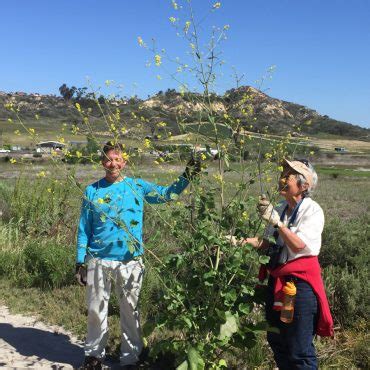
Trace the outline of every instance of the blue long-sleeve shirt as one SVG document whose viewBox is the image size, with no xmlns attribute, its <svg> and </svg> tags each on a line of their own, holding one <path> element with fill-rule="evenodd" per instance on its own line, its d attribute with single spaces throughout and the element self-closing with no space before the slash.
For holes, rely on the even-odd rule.
<svg viewBox="0 0 370 370">
<path fill-rule="evenodd" d="M 156 204 L 168 202 L 182 192 L 190 182 L 181 175 L 174 183 L 167 187 L 161 186 L 139 179 L 125 177 L 121 182 L 109 183 L 104 178 L 86 187 L 82 204 L 77 239 L 77 263 L 83 263 L 87 255 L 103 259 L 122 261 L 128 260 L 143 254 L 142 234 L 144 203 Z"/>
</svg>

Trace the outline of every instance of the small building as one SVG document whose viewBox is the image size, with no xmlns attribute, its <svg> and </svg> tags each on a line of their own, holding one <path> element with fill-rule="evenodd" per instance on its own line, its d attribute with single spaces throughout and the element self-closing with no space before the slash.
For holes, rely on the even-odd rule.
<svg viewBox="0 0 370 370">
<path fill-rule="evenodd" d="M 46 142 L 41 142 L 37 144 L 36 145 L 36 152 L 39 153 L 47 153 L 49 154 L 53 152 L 54 151 L 60 151 L 65 148 L 66 144 L 60 142 L 54 141 L 44 141 Z"/>
</svg>

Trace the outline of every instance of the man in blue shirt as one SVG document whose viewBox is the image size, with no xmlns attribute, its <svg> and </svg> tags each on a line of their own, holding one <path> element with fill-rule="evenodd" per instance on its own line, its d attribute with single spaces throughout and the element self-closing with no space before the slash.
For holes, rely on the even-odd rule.
<svg viewBox="0 0 370 370">
<path fill-rule="evenodd" d="M 142 234 L 144 203 L 157 204 L 166 202 L 177 197 L 186 187 L 191 179 L 200 172 L 200 163 L 192 158 L 189 162 L 183 175 L 178 178 L 174 183 L 167 187 L 161 186 L 139 179 L 126 177 L 121 174 L 127 162 L 123 159 L 123 146 L 118 143 L 109 142 L 103 147 L 102 164 L 106 173 L 104 178 L 86 187 L 83 199 L 78 229 L 77 244 L 76 278 L 80 285 L 86 285 L 87 291 L 88 321 L 88 330 L 85 345 L 85 360 L 84 367 L 88 369 L 101 369 L 104 358 L 108 332 L 107 318 L 108 314 L 108 305 L 111 289 L 111 281 L 115 282 L 116 294 L 120 304 L 120 316 L 122 336 L 120 365 L 135 365 L 143 348 L 137 305 L 144 271 L 144 267 L 141 256 L 144 252 L 142 240 Z"/>
</svg>

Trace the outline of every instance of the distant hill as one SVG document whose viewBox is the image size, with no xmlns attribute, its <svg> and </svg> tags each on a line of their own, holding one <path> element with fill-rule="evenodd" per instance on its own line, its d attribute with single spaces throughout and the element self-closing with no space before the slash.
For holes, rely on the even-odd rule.
<svg viewBox="0 0 370 370">
<path fill-rule="evenodd" d="M 248 86 L 243 86 L 236 89 L 231 89 L 221 96 L 212 93 L 208 98 L 211 102 L 213 115 L 221 117 L 228 116 L 239 119 L 243 126 L 250 131 L 260 131 L 267 127 L 269 132 L 275 134 L 283 134 L 287 132 L 294 132 L 298 135 L 320 136 L 331 135 L 348 139 L 358 139 L 370 142 L 370 130 L 356 125 L 335 120 L 327 116 L 322 116 L 314 110 L 301 105 L 273 98 L 258 90 Z M 102 109 L 113 111 L 119 108 L 121 115 L 129 129 L 137 127 L 138 120 L 135 116 L 144 116 L 152 123 L 146 126 L 147 132 L 153 134 L 157 128 L 154 124 L 164 120 L 175 134 L 181 133 L 181 128 L 178 124 L 179 119 L 184 125 L 207 120 L 203 96 L 195 93 L 188 93 L 182 94 L 171 89 L 164 92 L 160 92 L 146 100 L 136 98 L 126 99 L 105 100 L 101 97 Z M 63 123 L 81 124 L 82 118 L 74 106 L 77 101 L 85 111 L 89 109 L 89 114 L 93 122 L 97 125 L 97 129 L 104 129 L 102 114 L 94 100 L 85 98 L 66 100 L 61 97 L 50 95 L 0 92 L 0 123 L 12 118 L 12 114 L 3 106 L 8 103 L 12 103 L 19 108 L 19 114 L 25 121 L 34 119 L 36 114 L 40 117 L 39 124 L 50 130 L 59 126 Z"/>
</svg>

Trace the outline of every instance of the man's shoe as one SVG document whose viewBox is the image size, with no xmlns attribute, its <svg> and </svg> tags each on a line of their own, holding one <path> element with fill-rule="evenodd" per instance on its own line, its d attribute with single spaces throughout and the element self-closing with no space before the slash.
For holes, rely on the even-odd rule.
<svg viewBox="0 0 370 370">
<path fill-rule="evenodd" d="M 87 370 L 102 370 L 103 366 L 102 368 L 103 363 L 102 360 L 92 356 L 86 356 L 84 362 L 82 369 Z"/>
</svg>

